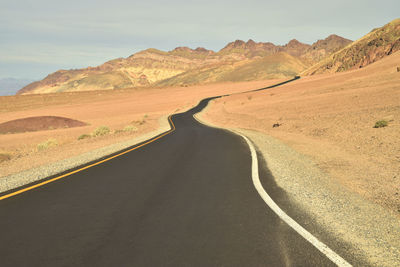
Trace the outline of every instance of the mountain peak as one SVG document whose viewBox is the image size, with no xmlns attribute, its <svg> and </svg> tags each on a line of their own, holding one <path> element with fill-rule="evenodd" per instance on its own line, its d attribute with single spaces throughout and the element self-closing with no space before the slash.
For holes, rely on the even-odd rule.
<svg viewBox="0 0 400 267">
<path fill-rule="evenodd" d="M 312 44 L 312 48 L 313 50 L 320 49 L 325 49 L 327 53 L 331 53 L 335 52 L 344 47 L 352 42 L 351 40 L 344 38 L 335 34 L 331 34 L 333 35 L 329 35 L 326 39 L 319 40 Z"/>
<path fill-rule="evenodd" d="M 249 39 L 246 44 L 247 45 L 254 45 L 257 43 L 251 39 Z"/>
<path fill-rule="evenodd" d="M 197 47 L 194 51 L 202 53 L 208 53 L 213 51 L 209 50 L 208 50 L 202 47 Z"/>
<path fill-rule="evenodd" d="M 222 50 L 221 48 L 221 51 L 225 50 L 229 50 L 234 48 L 245 47 L 246 43 L 244 41 L 240 40 L 236 40 L 236 41 L 228 43 Z"/>
<path fill-rule="evenodd" d="M 379 28 L 375 29 L 355 42 L 349 43 L 343 48 L 339 49 L 328 57 L 321 61 L 304 72 L 305 74 L 313 75 L 312 74 L 340 72 L 352 69 L 362 68 L 370 64 L 394 53 L 400 50 L 400 19 L 397 19 Z M 329 37 L 327 39 L 318 41 L 313 45 L 318 45 L 322 46 L 325 45 L 326 41 Z M 333 40 L 339 40 L 342 42 L 350 42 L 352 41 L 340 37 Z"/>
<path fill-rule="evenodd" d="M 187 47 L 183 46 L 185 47 L 177 47 L 170 52 L 192 52 L 193 50 L 191 48 Z"/>
<path fill-rule="evenodd" d="M 242 46 L 246 44 L 244 41 L 240 40 L 237 40 L 233 43 L 234 47 L 238 47 Z"/>
<path fill-rule="evenodd" d="M 295 47 L 307 45 L 308 44 L 306 44 L 299 42 L 297 39 L 293 39 L 289 41 L 286 46 L 289 47 Z"/>
</svg>

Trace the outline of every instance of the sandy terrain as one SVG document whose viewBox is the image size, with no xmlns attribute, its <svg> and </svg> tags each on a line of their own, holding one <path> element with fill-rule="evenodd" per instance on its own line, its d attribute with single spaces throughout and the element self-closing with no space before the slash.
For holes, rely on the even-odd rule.
<svg viewBox="0 0 400 267">
<path fill-rule="evenodd" d="M 348 188 L 364 197 L 389 209 L 396 214 L 400 214 L 400 73 L 396 70 L 400 63 L 400 52 L 362 69 L 334 75 L 322 75 L 304 78 L 289 84 L 263 92 L 242 94 L 215 100 L 207 111 L 205 118 L 211 122 L 233 128 L 242 128 L 256 130 L 278 138 L 298 151 L 312 157 L 321 169 L 325 171 L 334 179 Z M 373 128 L 375 122 L 382 119 L 389 121 L 389 127 Z M 272 124 L 282 124 L 274 128 Z"/>
<path fill-rule="evenodd" d="M 36 131 L 50 130 L 62 128 L 69 128 L 86 126 L 87 124 L 79 121 L 61 117 L 53 116 L 38 116 L 34 117 L 30 117 L 8 121 L 0 124 L 0 134 L 19 133 L 31 132 Z"/>
<path fill-rule="evenodd" d="M 87 126 L 65 129 L 57 129 L 27 133 L 5 134 L 0 134 L 0 177 L 2 177 L 53 162 L 82 154 L 88 151 L 134 138 L 153 131 L 159 127 L 159 118 L 188 108 L 198 103 L 198 101 L 206 97 L 262 87 L 277 82 L 272 80 L 258 82 L 236 83 L 228 83 L 203 86 L 143 89 L 129 89 L 110 91 L 80 92 L 39 95 L 13 96 L 0 97 L 0 124 L 13 120 L 36 116 L 59 116 L 80 121 L 89 124 Z M 78 137 L 85 134 L 89 135 L 99 126 L 107 126 L 112 133 L 106 135 L 78 140 Z"/>
</svg>

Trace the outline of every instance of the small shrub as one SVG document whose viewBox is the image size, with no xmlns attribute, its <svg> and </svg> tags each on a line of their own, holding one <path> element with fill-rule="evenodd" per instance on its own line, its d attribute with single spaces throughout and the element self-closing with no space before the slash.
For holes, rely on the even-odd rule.
<svg viewBox="0 0 400 267">
<path fill-rule="evenodd" d="M 92 137 L 88 134 L 83 134 L 79 136 L 78 139 L 79 140 L 88 139 L 86 138 L 90 138 Z"/>
<path fill-rule="evenodd" d="M 250 95 L 248 95 L 247 98 L 249 101 L 252 100 L 252 96 Z"/>
<path fill-rule="evenodd" d="M 385 120 L 380 120 L 376 122 L 373 128 L 380 128 L 388 126 L 388 122 Z"/>
<path fill-rule="evenodd" d="M 400 67 L 397 67 L 397 72 L 400 72 Z"/>
<path fill-rule="evenodd" d="M 106 135 L 110 133 L 110 131 L 109 127 L 105 126 L 101 126 L 97 128 L 92 132 L 92 136 L 94 136 L 94 137 Z"/>
<path fill-rule="evenodd" d="M 144 121 L 147 117 L 148 119 L 148 115 L 146 114 L 144 114 L 143 119 Z"/>
<path fill-rule="evenodd" d="M 129 125 L 125 126 L 123 130 L 124 132 L 128 132 L 137 131 L 138 129 L 132 125 Z"/>
<path fill-rule="evenodd" d="M 58 144 L 57 140 L 52 138 L 51 138 L 46 141 L 38 144 L 37 147 L 37 148 L 39 151 L 46 150 L 51 147 L 57 146 Z"/>
</svg>

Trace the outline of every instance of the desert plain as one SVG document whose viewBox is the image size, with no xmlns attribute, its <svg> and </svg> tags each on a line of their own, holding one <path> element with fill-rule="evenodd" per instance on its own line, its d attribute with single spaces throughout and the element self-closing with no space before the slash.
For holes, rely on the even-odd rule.
<svg viewBox="0 0 400 267">
<path fill-rule="evenodd" d="M 64 93 L 6 96 L 0 97 L 0 124 L 19 119 L 41 116 L 57 116 L 71 119 L 86 123 L 86 126 L 78 127 L 68 127 L 55 129 L 49 124 L 47 130 L 16 133 L 6 133 L 0 134 L 0 177 L 2 177 L 84 153 L 88 151 L 149 133 L 159 128 L 160 119 L 166 120 L 168 115 L 181 112 L 196 105 L 203 98 L 235 92 L 239 92 L 261 87 L 275 83 L 276 80 L 236 83 L 229 83 L 201 86 L 165 88 L 124 89 L 113 91 L 68 92 Z M 109 128 L 109 133 L 94 137 L 93 132 L 98 128 L 103 126 Z M 47 145 L 44 149 L 42 144 Z"/>
<path fill-rule="evenodd" d="M 400 215 L 400 75 L 397 70 L 400 60 L 400 52 L 364 68 L 341 73 L 309 76 L 285 85 L 265 91 L 234 95 L 214 100 L 203 117 L 214 124 L 226 127 L 250 129 L 275 137 L 302 153 L 312 157 L 320 168 L 328 173 L 330 177 L 360 195 L 391 210 L 395 214 Z M 388 127 L 374 128 L 376 121 L 384 120 L 388 122 Z"/>
</svg>

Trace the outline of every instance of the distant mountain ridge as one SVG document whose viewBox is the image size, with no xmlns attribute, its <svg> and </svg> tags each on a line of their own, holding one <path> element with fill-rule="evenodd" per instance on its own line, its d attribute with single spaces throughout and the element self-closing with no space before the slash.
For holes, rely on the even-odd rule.
<svg viewBox="0 0 400 267">
<path fill-rule="evenodd" d="M 4 78 L 0 79 L 0 96 L 11 95 L 13 95 L 17 93 L 20 89 L 29 84 L 32 83 L 32 80 L 28 79 L 5 78 Z"/>
<path fill-rule="evenodd" d="M 42 93 L 95 90 L 106 90 L 133 87 L 158 86 L 182 86 L 190 84 L 197 84 L 228 81 L 242 81 L 262 79 L 290 77 L 306 69 L 319 61 L 323 57 L 335 52 L 353 41 L 332 34 L 326 39 L 318 41 L 311 45 L 302 43 L 294 39 L 290 41 L 285 45 L 275 45 L 269 42 L 256 42 L 251 39 L 247 41 L 237 40 L 228 44 L 218 52 L 199 47 L 195 49 L 184 47 L 179 47 L 167 52 L 152 48 L 141 51 L 126 58 L 120 58 L 109 61 L 99 66 L 75 70 L 60 70 L 49 75 L 43 80 L 30 84 L 19 91 L 19 94 Z"/>
</svg>

